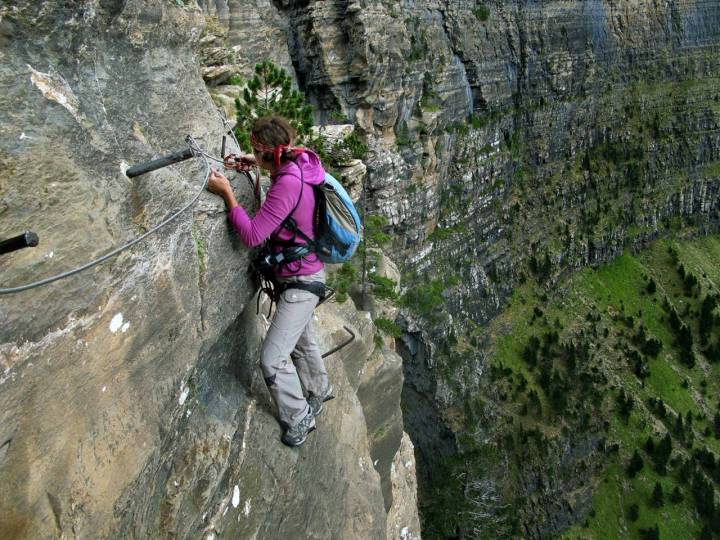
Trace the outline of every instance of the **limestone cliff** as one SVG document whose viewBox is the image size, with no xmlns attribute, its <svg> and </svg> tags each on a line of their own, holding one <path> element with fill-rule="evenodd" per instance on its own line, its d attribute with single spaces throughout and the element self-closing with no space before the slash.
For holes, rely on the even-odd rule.
<svg viewBox="0 0 720 540">
<path fill-rule="evenodd" d="M 14 287 L 77 267 L 146 232 L 198 196 L 200 201 L 170 224 L 113 259 L 64 280 L 0 298 L 0 538 L 352 538 L 419 537 L 412 446 L 403 436 L 398 396 L 402 385 L 402 366 L 392 352 L 375 351 L 371 370 L 363 369 L 374 349 L 371 319 L 348 303 L 325 305 L 316 311 L 324 351 L 346 340 L 345 325 L 358 336 L 352 344 L 327 359 L 336 396 L 319 419 L 318 428 L 302 448 L 293 450 L 279 444 L 280 431 L 255 362 L 266 320 L 255 314 L 255 288 L 247 271 L 249 254 L 229 230 L 221 200 L 203 191 L 204 166 L 202 157 L 130 180 L 124 173 L 128 166 L 182 148 L 189 132 L 204 150 L 217 156 L 224 128 L 207 90 L 207 15 L 192 1 L 86 1 L 81 3 L 13 1 L 0 6 L 0 237 L 34 229 L 40 236 L 40 246 L 0 257 L 1 288 Z M 246 207 L 254 204 L 244 180 L 235 179 L 236 190 Z M 393 437 L 391 441 L 375 433 L 383 425 Z M 382 453 L 375 452 L 375 440 L 385 441 Z"/>
</svg>

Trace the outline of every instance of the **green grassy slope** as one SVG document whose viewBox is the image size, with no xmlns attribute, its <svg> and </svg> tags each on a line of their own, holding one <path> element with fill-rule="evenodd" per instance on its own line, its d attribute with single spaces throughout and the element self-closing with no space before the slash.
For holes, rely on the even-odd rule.
<svg viewBox="0 0 720 540">
<path fill-rule="evenodd" d="M 561 538 L 653 538 L 655 525 L 660 538 L 699 538 L 703 527 L 710 527 L 720 510 L 716 502 L 716 515 L 697 516 L 693 491 L 700 493 L 699 480 L 693 481 L 696 470 L 717 490 L 720 477 L 720 426 L 716 426 L 720 395 L 720 363 L 705 349 L 720 340 L 720 322 L 717 308 L 707 344 L 701 347 L 699 317 L 703 299 L 720 291 L 720 238 L 714 236 L 687 241 L 661 240 L 636 256 L 627 253 L 605 267 L 578 271 L 552 293 L 552 297 L 534 282 L 527 282 L 517 289 L 506 310 L 489 325 L 476 331 L 490 336 L 489 358 L 493 368 L 493 379 L 506 413 L 513 417 L 513 424 L 540 431 L 549 441 L 565 428 L 579 426 L 584 413 L 605 421 L 606 447 L 605 462 L 594 477 L 592 509 L 584 522 L 565 532 Z M 694 364 L 691 368 L 682 356 L 683 347 L 671 325 L 669 312 L 673 307 L 692 335 Z M 671 439 L 671 454 L 658 466 L 645 446 L 649 436 L 657 446 L 667 433 Z M 636 449 L 645 466 L 631 479 L 626 470 Z M 717 464 L 703 467 L 692 457 L 703 449 L 713 454 Z M 561 346 L 570 343 L 587 346 L 588 354 L 568 355 Z M 650 498 L 657 482 L 663 487 L 664 505 L 655 507 Z M 662 344 L 655 358 L 642 346 L 652 339 Z M 597 376 L 591 384 L 599 397 L 579 382 L 593 372 Z M 533 336 L 540 342 L 533 361 L 528 349 Z M 684 500 L 672 503 L 668 496 L 677 486 Z M 632 405 L 625 412 L 618 399 L 622 393 Z M 660 412 L 657 399 L 663 401 L 665 413 Z M 543 368 L 554 374 L 543 379 Z M 632 505 L 637 505 L 637 518 L 633 517 Z M 537 394 L 539 407 L 529 395 Z M 682 417 L 683 426 L 678 428 L 678 415 Z"/>
</svg>

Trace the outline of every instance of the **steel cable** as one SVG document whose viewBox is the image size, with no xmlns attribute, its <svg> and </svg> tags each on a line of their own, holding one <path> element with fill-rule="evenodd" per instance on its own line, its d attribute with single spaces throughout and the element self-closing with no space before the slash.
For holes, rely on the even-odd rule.
<svg viewBox="0 0 720 540">
<path fill-rule="evenodd" d="M 192 137 L 189 134 L 186 141 L 195 154 L 201 156 L 205 162 L 206 171 L 202 185 L 195 196 L 189 203 L 154 227 L 140 236 L 100 257 L 73 269 L 38 281 L 15 287 L 5 288 L 0 288 L 0 295 L 15 293 L 24 291 L 54 282 L 71 276 L 93 267 L 121 253 L 145 239 L 170 223 L 196 203 L 204 191 L 207 185 L 211 170 L 207 154 L 200 148 Z"/>
</svg>

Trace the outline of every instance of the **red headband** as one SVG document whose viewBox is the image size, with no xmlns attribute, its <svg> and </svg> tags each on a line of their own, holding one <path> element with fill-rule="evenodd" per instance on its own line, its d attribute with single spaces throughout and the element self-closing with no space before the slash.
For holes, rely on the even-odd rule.
<svg viewBox="0 0 720 540">
<path fill-rule="evenodd" d="M 290 144 L 284 145 L 277 145 L 273 147 L 265 144 L 257 140 L 257 139 L 251 132 L 250 137 L 250 142 L 252 147 L 257 150 L 261 152 L 273 152 L 274 160 L 276 167 L 280 167 L 280 159 L 283 152 L 288 149 L 304 151 L 300 148 L 293 148 Z"/>
</svg>

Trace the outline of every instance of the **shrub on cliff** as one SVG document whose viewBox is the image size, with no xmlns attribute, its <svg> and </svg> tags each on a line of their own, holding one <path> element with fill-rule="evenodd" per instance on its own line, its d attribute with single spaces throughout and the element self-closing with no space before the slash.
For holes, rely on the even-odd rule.
<svg viewBox="0 0 720 540">
<path fill-rule="evenodd" d="M 482 4 L 472 10 L 473 13 L 478 20 L 484 22 L 488 20 L 490 13 L 490 9 L 486 5 Z"/>
<path fill-rule="evenodd" d="M 328 283 L 330 286 L 336 289 L 336 300 L 341 303 L 345 302 L 352 286 L 359 281 L 359 274 L 351 262 L 345 262 L 340 268 L 329 274 Z"/>
<path fill-rule="evenodd" d="M 372 272 L 367 275 L 372 286 L 372 294 L 377 298 L 387 300 L 395 300 L 399 297 L 396 291 L 397 282 L 389 278 L 377 274 Z"/>
<path fill-rule="evenodd" d="M 416 313 L 427 318 L 432 321 L 438 321 L 444 315 L 442 311 L 438 309 L 444 302 L 443 292 L 451 286 L 457 285 L 459 280 L 451 275 L 449 279 L 432 279 L 426 282 L 416 284 L 409 288 L 401 298 L 399 304 L 410 309 Z"/>
<path fill-rule="evenodd" d="M 393 321 L 387 318 L 381 317 L 373 320 L 376 327 L 382 334 L 395 338 L 399 338 L 402 334 L 402 329 Z"/>
</svg>

